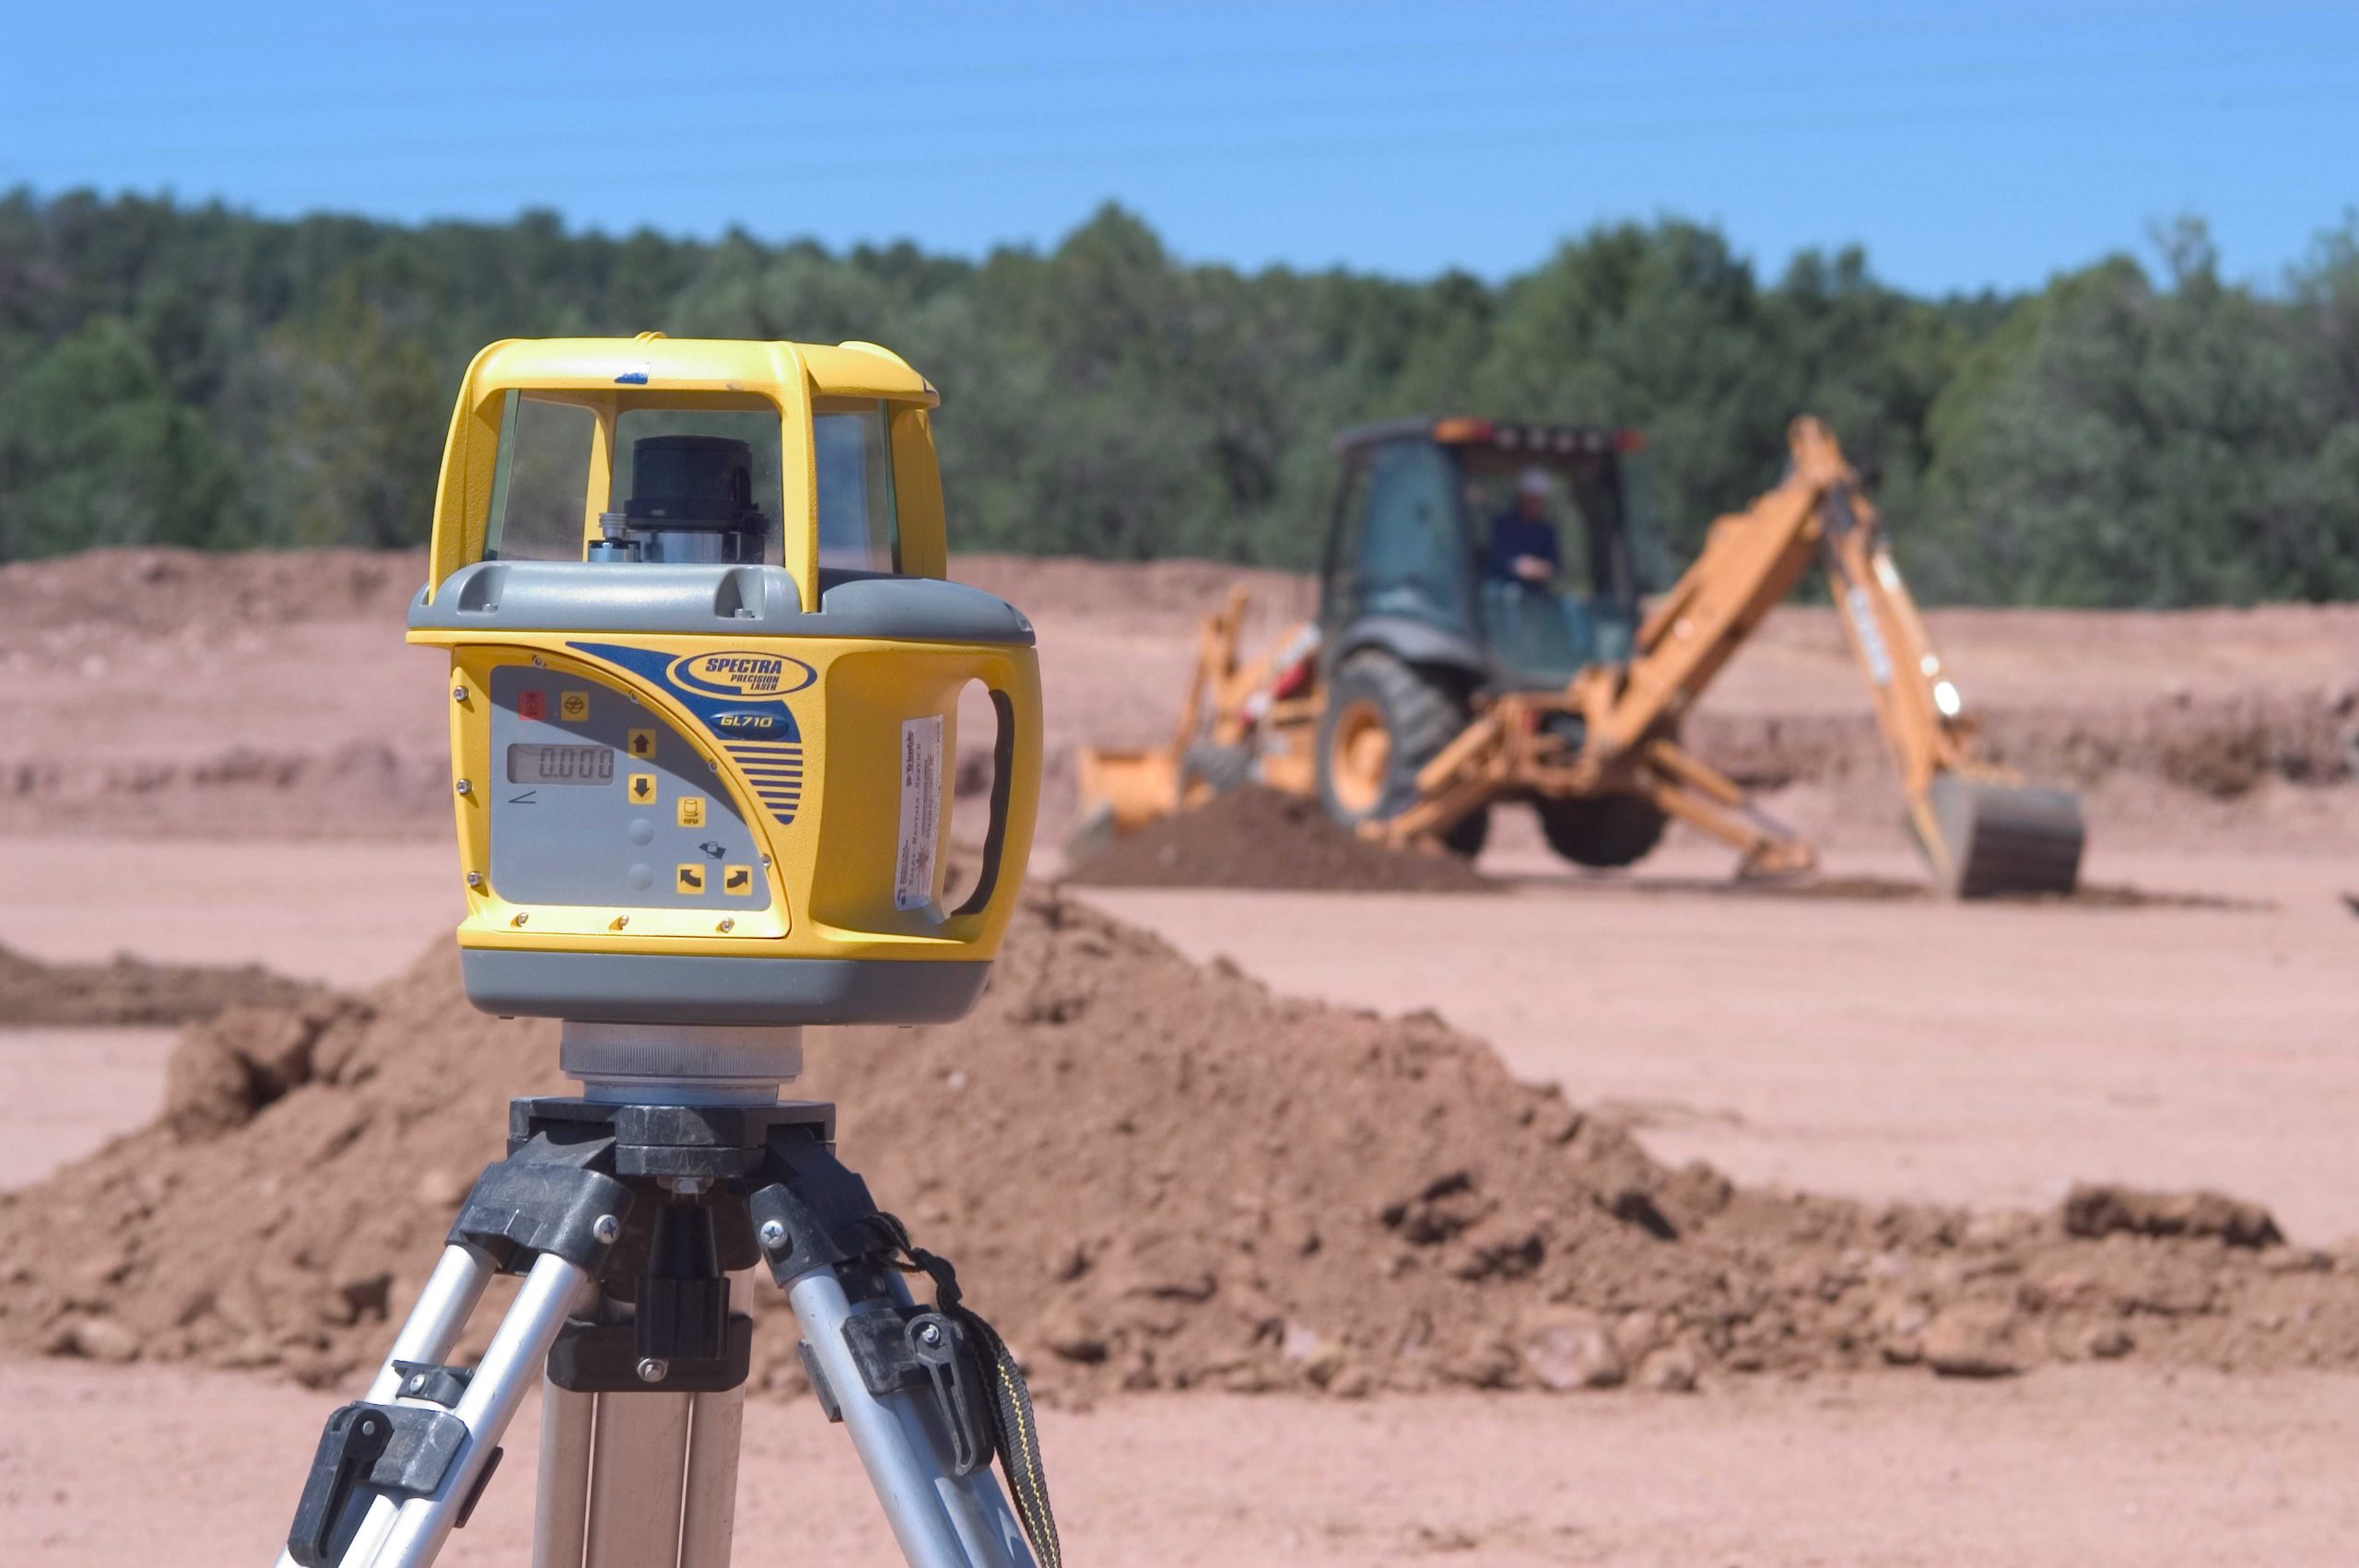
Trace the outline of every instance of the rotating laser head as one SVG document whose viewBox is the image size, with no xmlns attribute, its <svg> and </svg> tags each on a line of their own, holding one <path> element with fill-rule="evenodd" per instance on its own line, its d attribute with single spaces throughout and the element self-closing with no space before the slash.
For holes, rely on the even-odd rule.
<svg viewBox="0 0 2359 1568">
<path fill-rule="evenodd" d="M 453 788 L 468 913 L 458 930 L 468 995 L 487 1012 L 632 1024 L 768 1024 L 934 1022 L 963 1014 L 980 990 L 1017 896 L 1038 804 L 1040 740 L 1039 680 L 1030 624 L 1004 601 L 947 581 L 940 486 L 930 427 L 935 390 L 896 355 L 873 345 L 671 340 L 649 333 L 636 339 L 510 340 L 483 350 L 470 368 L 453 415 L 437 501 L 430 580 L 411 609 L 409 640 L 449 649 Z M 960 696 L 972 687 L 989 696 L 993 776 L 974 891 L 945 906 Z"/>
</svg>

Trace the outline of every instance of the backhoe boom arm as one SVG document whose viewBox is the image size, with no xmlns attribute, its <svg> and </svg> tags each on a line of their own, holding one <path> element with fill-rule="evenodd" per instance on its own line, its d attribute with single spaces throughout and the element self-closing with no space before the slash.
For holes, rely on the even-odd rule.
<svg viewBox="0 0 2359 1568">
<path fill-rule="evenodd" d="M 1826 426 L 1805 415 L 1789 427 L 1792 464 L 1786 479 L 1743 511 L 1716 520 L 1696 561 L 1644 620 L 1626 664 L 1577 676 L 1573 695 L 1586 722 L 1580 767 L 1602 784 L 1620 781 L 1739 845 L 1755 866 L 1788 867 L 1807 855 L 1794 839 L 1770 837 L 1757 819 L 1718 825 L 1726 790 L 1708 787 L 1672 742 L 1678 723 L 1761 621 L 1792 590 L 1816 553 L 1824 561 L 1844 633 L 1869 682 L 1878 725 L 1901 778 L 1910 825 L 1942 884 L 1961 891 L 2069 887 L 2076 875 L 2083 830 L 2070 796 L 2022 789 L 2013 775 L 1973 756 L 1971 725 L 1889 549 L 1876 510 Z"/>
</svg>

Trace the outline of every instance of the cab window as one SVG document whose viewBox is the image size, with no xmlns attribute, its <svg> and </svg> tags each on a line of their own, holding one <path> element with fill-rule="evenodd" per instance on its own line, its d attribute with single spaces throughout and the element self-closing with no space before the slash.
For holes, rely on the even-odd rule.
<svg viewBox="0 0 2359 1568">
<path fill-rule="evenodd" d="M 1451 456 L 1427 440 L 1385 442 L 1373 453 L 1359 559 L 1359 607 L 1364 613 L 1402 614 L 1456 627 L 1466 620 L 1456 471 Z"/>
</svg>

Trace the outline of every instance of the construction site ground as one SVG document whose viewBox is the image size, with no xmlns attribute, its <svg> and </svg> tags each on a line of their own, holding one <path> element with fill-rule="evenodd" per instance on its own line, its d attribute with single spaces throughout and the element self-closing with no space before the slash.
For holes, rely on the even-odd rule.
<svg viewBox="0 0 2359 1568">
<path fill-rule="evenodd" d="M 2296 1244 L 2359 1258 L 2359 789 L 2348 773 L 2359 610 L 2275 608 L 2177 615 L 1941 613 L 1932 632 L 2004 753 L 2069 771 L 2089 804 L 2091 898 L 1953 907 L 1919 897 L 1856 676 L 1825 611 L 1782 610 L 1707 703 L 1690 734 L 1827 847 L 1824 877 L 1798 887 L 1731 889 L 1724 853 L 1682 837 L 1628 877 L 1567 874 L 1524 822 L 1505 816 L 1480 869 L 1502 885 L 1473 893 L 1093 888 L 1075 895 L 1208 965 L 1223 959 L 1278 992 L 1391 1015 L 1428 1010 L 1672 1164 L 1701 1158 L 1743 1185 L 1999 1211 L 2052 1209 L 2076 1181 L 2220 1190 L 2267 1207 Z M 1073 1560 L 1118 1563 L 1279 1561 L 1835 1563 L 2345 1563 L 2359 1535 L 2359 1345 L 2329 1369 L 2224 1371 L 2129 1355 L 1969 1381 L 1878 1368 L 1705 1375 L 1698 1392 L 1142 1393 L 1089 1389 L 1059 1403 L 1046 1435 Z M 41 963 L 247 964 L 356 991 L 408 972 L 457 916 L 436 658 L 397 643 L 418 559 L 332 554 L 247 559 L 135 554 L 0 570 L 0 945 Z M 0 1359 L 0 1503 L 17 1562 L 247 1562 L 272 1549 L 330 1395 L 274 1374 L 89 1356 Z M 1083 740 L 1150 743 L 1176 697 L 1192 621 L 1231 578 L 1222 568 L 977 561 L 966 574 L 1022 603 L 1041 629 L 1053 780 L 1035 874 L 1053 873 L 1071 788 L 1057 762 Z M 157 1024 L 35 1022 L 0 969 L 0 1188 L 23 1188 L 157 1114 L 175 1030 Z M 888 1560 L 848 1448 L 801 1399 L 756 1401 L 749 1418 L 741 1540 L 770 1531 L 854 1562 Z M 523 1472 L 501 1480 L 450 1561 L 512 1561 L 530 1527 Z M 1298 582 L 1267 577 L 1264 601 L 1301 601 Z"/>
</svg>

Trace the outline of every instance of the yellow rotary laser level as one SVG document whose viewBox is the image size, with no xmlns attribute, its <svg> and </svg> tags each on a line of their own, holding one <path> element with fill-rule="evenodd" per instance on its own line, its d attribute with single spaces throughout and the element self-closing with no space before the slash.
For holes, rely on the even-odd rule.
<svg viewBox="0 0 2359 1568">
<path fill-rule="evenodd" d="M 633 339 L 512 340 L 487 347 L 470 366 L 452 421 L 436 505 L 430 581 L 411 609 L 409 640 L 450 649 L 453 787 L 468 911 L 459 931 L 469 997 L 486 1011 L 634 1024 L 725 1024 L 937 1021 L 963 1014 L 979 990 L 1012 910 L 1032 832 L 1039 774 L 1039 698 L 1030 625 L 997 597 L 946 581 L 942 494 L 929 421 L 937 392 L 898 356 L 877 346 L 676 340 L 651 333 Z M 954 908 L 941 904 L 960 691 L 973 681 L 987 690 L 997 717 L 996 772 L 979 885 Z"/>
<path fill-rule="evenodd" d="M 485 1170 L 453 1218 L 443 1254 L 363 1397 L 331 1415 L 307 1476 L 279 1568 L 427 1568 L 493 1474 L 508 1422 L 537 1384 L 542 1412 L 534 1561 L 545 1568 L 728 1568 L 752 1319 L 731 1309 L 732 1277 L 761 1267 L 787 1297 L 819 1405 L 848 1430 L 903 1556 L 924 1568 L 1059 1568 L 1059 1547 L 1022 1369 L 938 1256 L 922 1250 L 835 1155 L 833 1106 L 779 1094 L 800 1070 L 803 1024 L 942 1022 L 973 1003 L 1010 918 L 1030 843 L 1039 783 L 1041 714 L 1031 626 L 1003 601 L 946 581 L 942 501 L 929 421 L 935 390 L 897 356 L 873 345 L 679 341 L 637 338 L 500 342 L 475 357 L 459 394 L 437 497 L 430 579 L 411 608 L 409 639 L 449 649 L 453 787 L 468 910 L 459 930 L 467 994 L 486 1011 L 561 1018 L 560 1063 L 585 1093 L 511 1101 L 509 1156 Z M 974 892 L 944 907 L 960 696 L 983 690 L 997 721 L 989 819 Z M 492 1277 L 522 1276 L 512 1303 L 474 1365 L 451 1360 Z M 933 1300 L 913 1300 L 903 1274 L 929 1276 Z"/>
</svg>

